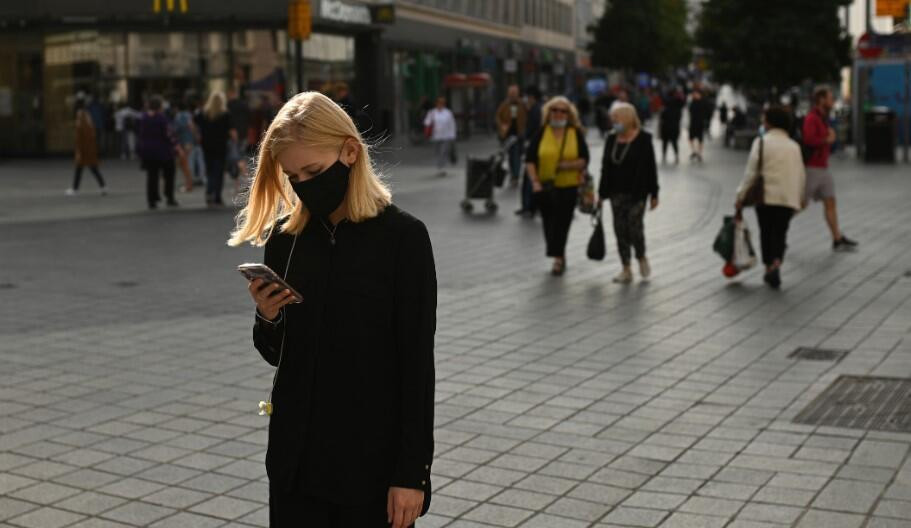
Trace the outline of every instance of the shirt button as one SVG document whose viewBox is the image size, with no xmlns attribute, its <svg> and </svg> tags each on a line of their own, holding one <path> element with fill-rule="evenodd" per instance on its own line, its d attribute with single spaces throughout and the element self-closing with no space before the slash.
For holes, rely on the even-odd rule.
<svg viewBox="0 0 911 528">
<path fill-rule="evenodd" d="M 429 470 L 430 468 L 430 466 L 429 465 L 425 465 L 425 470 Z"/>
<path fill-rule="evenodd" d="M 422 480 L 421 483 L 422 485 L 426 485 L 426 481 L 424 480 Z"/>
</svg>

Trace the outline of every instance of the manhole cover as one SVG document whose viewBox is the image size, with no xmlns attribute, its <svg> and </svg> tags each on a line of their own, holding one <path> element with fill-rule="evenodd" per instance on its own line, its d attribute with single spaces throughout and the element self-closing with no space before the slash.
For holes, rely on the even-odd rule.
<svg viewBox="0 0 911 528">
<path fill-rule="evenodd" d="M 823 361 L 837 361 L 843 358 L 848 352 L 844 350 L 836 350 L 806 347 L 799 347 L 787 356 L 788 358 L 797 359 Z"/>
<path fill-rule="evenodd" d="M 118 281 L 114 283 L 114 285 L 121 288 L 129 288 L 133 287 L 138 286 L 138 282 L 134 281 Z"/>
<path fill-rule="evenodd" d="M 855 376 L 840 376 L 821 394 L 795 417 L 794 422 L 811 425 L 900 432 L 911 432 L 911 379 Z"/>
<path fill-rule="evenodd" d="M 0 290 L 6 290 L 13 289 L 15 288 L 15 284 L 7 282 L 0 282 Z"/>
</svg>

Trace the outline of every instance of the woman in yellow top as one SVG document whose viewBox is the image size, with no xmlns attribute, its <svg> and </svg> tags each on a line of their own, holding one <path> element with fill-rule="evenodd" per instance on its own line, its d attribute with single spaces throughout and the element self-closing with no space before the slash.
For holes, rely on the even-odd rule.
<svg viewBox="0 0 911 528">
<path fill-rule="evenodd" d="M 548 256 L 554 258 L 552 272 L 553 276 L 562 276 L 566 268 L 565 248 L 578 194 L 578 187 L 582 182 L 589 159 L 589 152 L 576 107 L 566 97 L 558 96 L 549 100 L 542 109 L 543 128 L 531 139 L 526 152 L 526 170 L 531 180 L 536 203 L 541 213 Z"/>
</svg>

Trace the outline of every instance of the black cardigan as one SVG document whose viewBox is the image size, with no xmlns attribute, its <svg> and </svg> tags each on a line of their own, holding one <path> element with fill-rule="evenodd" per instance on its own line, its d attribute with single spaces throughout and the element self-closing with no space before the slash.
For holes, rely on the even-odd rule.
<svg viewBox="0 0 911 528">
<path fill-rule="evenodd" d="M 632 142 L 626 155 L 619 164 L 614 163 L 612 156 L 612 151 L 617 139 L 616 134 L 610 134 L 605 142 L 599 188 L 599 194 L 602 199 L 609 199 L 612 195 L 623 194 L 630 195 L 637 199 L 644 199 L 650 196 L 657 198 L 659 190 L 657 168 L 651 134 L 642 130 Z M 625 146 L 621 144 L 617 146 L 618 155 L 624 150 Z"/>
<path fill-rule="evenodd" d="M 433 453 L 434 362 L 433 357 L 437 293 L 435 268 L 429 235 L 423 223 L 391 205 L 377 217 L 360 223 L 343 222 L 338 225 L 333 246 L 326 228 L 317 220 L 310 221 L 298 238 L 287 276 L 288 282 L 304 296 L 304 303 L 288 305 L 276 324 L 257 317 L 252 334 L 255 347 L 269 364 L 278 366 L 283 337 L 284 349 L 273 395 L 273 413 L 270 420 L 266 467 L 271 485 L 283 491 L 314 496 L 341 505 L 367 505 L 382 501 L 390 486 L 420 489 L 425 492 L 424 513 L 430 504 L 430 471 Z M 266 243 L 264 263 L 283 277 L 294 236 L 275 232 Z"/>
</svg>

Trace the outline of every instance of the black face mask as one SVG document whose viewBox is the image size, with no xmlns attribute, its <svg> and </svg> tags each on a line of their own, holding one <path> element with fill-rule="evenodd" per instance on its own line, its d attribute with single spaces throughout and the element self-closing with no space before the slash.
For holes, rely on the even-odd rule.
<svg viewBox="0 0 911 528">
<path fill-rule="evenodd" d="M 346 195 L 349 183 L 350 168 L 338 160 L 334 164 L 321 173 L 306 181 L 292 183 L 292 188 L 310 213 L 314 216 L 320 218 L 326 218 L 340 206 Z"/>
</svg>

